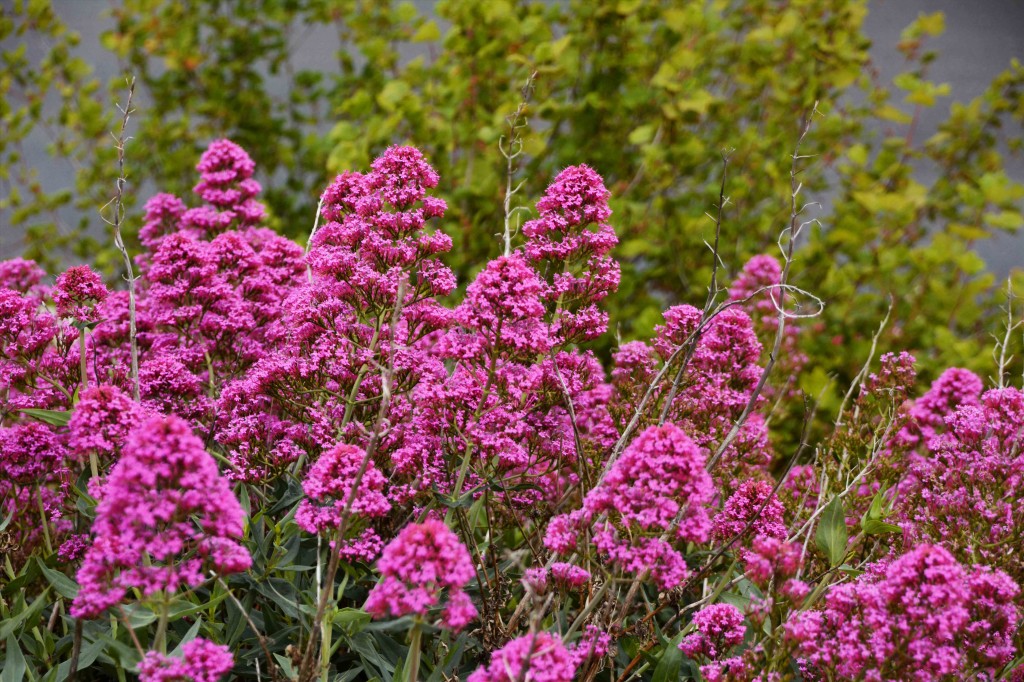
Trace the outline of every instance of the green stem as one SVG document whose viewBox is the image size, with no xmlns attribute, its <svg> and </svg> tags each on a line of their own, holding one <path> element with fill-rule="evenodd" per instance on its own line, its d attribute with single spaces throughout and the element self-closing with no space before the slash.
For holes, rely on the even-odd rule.
<svg viewBox="0 0 1024 682">
<path fill-rule="evenodd" d="M 327 682 L 328 678 L 331 653 L 333 626 L 333 613 L 327 613 L 321 624 L 321 649 L 320 678 L 321 682 Z"/>
<path fill-rule="evenodd" d="M 40 489 L 37 489 L 36 496 L 44 536 L 45 546 L 49 555 L 53 552 L 46 512 L 43 503 Z"/>
<path fill-rule="evenodd" d="M 83 392 L 87 387 L 87 367 L 86 344 L 86 331 L 84 327 L 80 331 L 79 341 L 80 355 L 80 368 L 81 388 Z"/>
<path fill-rule="evenodd" d="M 169 615 L 169 602 L 167 594 L 161 594 L 160 612 L 159 617 L 157 630 L 154 638 L 154 642 L 158 651 L 163 654 L 167 654 L 167 631 Z"/>
<path fill-rule="evenodd" d="M 458 474 L 454 491 L 455 491 L 456 499 L 461 498 L 464 484 L 468 471 L 471 456 L 473 451 L 471 446 L 467 444 Z M 454 513 L 454 507 L 449 507 L 445 516 L 445 524 L 451 526 Z"/>
<path fill-rule="evenodd" d="M 411 631 L 410 648 L 406 664 L 407 682 L 417 682 L 419 666 L 420 662 L 422 630 L 418 621 L 413 626 Z"/>
</svg>

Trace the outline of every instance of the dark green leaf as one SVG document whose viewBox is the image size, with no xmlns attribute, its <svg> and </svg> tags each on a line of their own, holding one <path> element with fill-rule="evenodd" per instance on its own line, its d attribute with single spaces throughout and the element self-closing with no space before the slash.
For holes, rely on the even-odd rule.
<svg viewBox="0 0 1024 682">
<path fill-rule="evenodd" d="M 45 423 L 57 426 L 66 426 L 71 418 L 72 411 L 61 411 L 30 408 L 25 408 L 18 411 Z"/>
<path fill-rule="evenodd" d="M 841 500 L 838 496 L 833 498 L 823 512 L 819 521 L 816 536 L 816 544 L 829 560 L 831 566 L 838 566 L 845 557 L 847 548 L 848 536 L 843 505 Z"/>
<path fill-rule="evenodd" d="M 862 522 L 862 527 L 866 535 L 881 535 L 895 533 L 902 533 L 902 529 L 900 526 L 876 519 L 869 519 Z"/>
<path fill-rule="evenodd" d="M 0 638 L 6 639 L 12 635 L 24 623 L 37 615 L 49 602 L 45 598 L 50 588 L 46 588 L 43 593 L 38 596 L 22 611 L 16 615 L 4 620 L 0 626 Z"/>
<path fill-rule="evenodd" d="M 13 635 L 9 635 L 6 639 L 6 658 L 3 671 L 0 675 L 0 682 L 20 682 L 27 678 L 27 663 L 18 644 L 17 640 Z"/>
<path fill-rule="evenodd" d="M 39 567 L 49 583 L 54 587 L 59 594 L 67 599 L 74 599 L 77 595 L 80 588 L 76 582 L 59 571 L 49 568 L 39 559 Z"/>
<path fill-rule="evenodd" d="M 680 678 L 680 673 L 682 661 L 682 653 L 678 647 L 678 643 L 675 639 L 666 644 L 659 661 L 653 672 L 652 682 L 677 682 Z"/>
</svg>

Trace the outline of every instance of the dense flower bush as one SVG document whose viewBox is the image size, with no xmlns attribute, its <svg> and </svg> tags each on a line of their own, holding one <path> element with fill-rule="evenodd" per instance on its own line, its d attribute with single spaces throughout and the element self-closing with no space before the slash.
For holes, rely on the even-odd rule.
<svg viewBox="0 0 1024 682">
<path fill-rule="evenodd" d="M 415 147 L 391 147 L 365 173 L 343 172 L 323 191 L 321 216 L 306 250 L 266 228 L 252 161 L 239 146 L 220 139 L 200 159 L 195 205 L 163 193 L 148 202 L 134 321 L 125 292 L 108 289 L 87 266 L 72 267 L 49 288 L 42 272 L 26 260 L 0 263 L 0 343 L 2 347 L 0 459 L 3 526 L 5 667 L 62 670 L 98 679 L 136 673 L 143 680 L 291 679 L 464 678 L 477 682 L 660 679 L 753 680 L 895 680 L 1020 679 L 1023 494 L 1024 392 L 1001 382 L 989 389 L 967 370 L 951 369 L 914 401 L 914 358 L 907 352 L 885 353 L 874 372 L 870 357 L 829 435 L 793 454 L 776 450 L 770 426 L 801 395 L 792 379 L 807 362 L 794 343 L 807 328 L 788 308 L 798 296 L 779 261 L 763 255 L 746 264 L 730 288 L 715 284 L 704 307 L 667 307 L 652 342 L 622 341 L 607 364 L 585 344 L 609 332 L 600 304 L 620 282 L 608 189 L 593 168 L 572 165 L 553 179 L 515 248 L 483 265 L 456 304 L 457 279 L 441 258 L 450 248 L 437 172 Z M 130 323 L 137 327 L 138 371 L 132 372 Z"/>
</svg>

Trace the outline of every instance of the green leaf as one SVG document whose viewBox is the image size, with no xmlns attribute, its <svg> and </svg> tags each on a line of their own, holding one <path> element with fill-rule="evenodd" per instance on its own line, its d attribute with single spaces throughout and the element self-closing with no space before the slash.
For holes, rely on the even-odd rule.
<svg viewBox="0 0 1024 682">
<path fill-rule="evenodd" d="M 18 411 L 45 423 L 57 426 L 66 426 L 71 418 L 72 411 L 61 411 L 30 408 L 23 408 Z"/>
<path fill-rule="evenodd" d="M 840 566 L 839 565 L 838 570 L 852 577 L 857 577 L 863 574 L 865 571 L 853 567 L 847 564 L 844 564 Z"/>
<path fill-rule="evenodd" d="M 900 526 L 876 519 L 870 518 L 862 522 L 863 531 L 868 535 L 881 535 L 895 533 L 902 533 L 902 529 Z"/>
<path fill-rule="evenodd" d="M 629 134 L 628 139 L 630 144 L 639 145 L 645 144 L 651 141 L 655 135 L 656 126 L 650 124 L 646 124 L 636 128 Z"/>
<path fill-rule="evenodd" d="M 183 652 L 183 645 L 193 640 L 198 636 L 199 630 L 202 624 L 202 618 L 197 618 L 195 622 L 186 633 L 175 648 L 171 653 L 172 656 L 181 656 Z"/>
<path fill-rule="evenodd" d="M 411 39 L 412 42 L 431 42 L 439 40 L 442 34 L 435 21 L 428 21 L 420 26 Z"/>
<path fill-rule="evenodd" d="M 683 655 L 677 646 L 681 640 L 681 633 L 666 644 L 659 661 L 653 672 L 652 682 L 677 682 L 680 678 L 680 673 Z"/>
<path fill-rule="evenodd" d="M 816 534 L 816 544 L 826 556 L 833 567 L 838 566 L 845 557 L 847 548 L 848 536 L 843 505 L 841 500 L 838 496 L 833 498 L 821 515 Z"/>
<path fill-rule="evenodd" d="M 21 624 L 38 614 L 49 602 L 45 598 L 50 588 L 48 587 L 37 597 L 19 614 L 3 621 L 0 630 L 0 638 L 6 639 L 12 636 Z"/>
<path fill-rule="evenodd" d="M 27 663 L 15 637 L 11 634 L 6 637 L 6 656 L 3 671 L 0 675 L 0 682 L 20 682 L 27 678 Z"/>
<path fill-rule="evenodd" d="M 78 670 L 83 671 L 90 667 L 103 652 L 108 642 L 101 639 L 94 642 L 83 644 L 78 663 Z M 54 682 L 62 682 L 67 679 L 70 673 L 70 659 L 60 663 L 52 680 Z"/>
<path fill-rule="evenodd" d="M 56 590 L 59 594 L 67 599 L 74 599 L 78 594 L 80 587 L 75 581 L 58 571 L 50 568 L 43 564 L 41 560 L 38 560 L 40 569 L 47 580 Z"/>
</svg>

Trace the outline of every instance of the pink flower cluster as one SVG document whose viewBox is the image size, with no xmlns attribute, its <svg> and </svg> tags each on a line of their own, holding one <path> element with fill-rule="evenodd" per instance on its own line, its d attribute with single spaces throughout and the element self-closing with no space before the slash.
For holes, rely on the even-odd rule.
<svg viewBox="0 0 1024 682">
<path fill-rule="evenodd" d="M 840 680 L 971 679 L 978 675 L 987 680 L 1014 656 L 1014 638 L 1020 614 L 1013 602 L 1020 588 L 1005 574 L 982 567 L 970 570 L 960 565 L 944 548 L 928 545 L 920 545 L 891 563 L 878 565 L 854 582 L 833 587 L 826 595 L 824 610 L 797 613 L 785 626 L 787 640 L 795 646 L 801 665 L 808 675 Z"/>
<path fill-rule="evenodd" d="M 440 606 L 442 590 L 447 589 L 447 599 L 441 615 L 441 624 L 453 630 L 460 630 L 477 617 L 476 609 L 464 588 L 475 574 L 469 552 L 459 539 L 443 522 L 433 518 L 427 518 L 424 522 L 407 525 L 389 542 L 377 564 L 382 580 L 371 590 L 364 608 L 376 618 L 411 616 L 424 617 L 430 609 Z"/>
<path fill-rule="evenodd" d="M 302 486 L 306 496 L 295 513 L 295 523 L 309 533 L 327 535 L 347 560 L 372 561 L 379 553 L 383 544 L 378 534 L 371 528 L 365 528 L 356 539 L 343 538 L 337 546 L 333 531 L 341 529 L 347 513 L 359 520 L 383 517 L 390 511 L 391 505 L 382 492 L 387 482 L 371 460 L 367 462 L 354 496 L 352 492 L 359 472 L 368 456 L 360 447 L 344 444 L 339 444 L 321 455 L 307 473 Z"/>
<path fill-rule="evenodd" d="M 124 599 L 129 589 L 137 589 L 145 596 L 196 586 L 205 581 L 207 569 L 224 574 L 245 571 L 252 561 L 248 551 L 237 542 L 243 532 L 244 513 L 210 454 L 182 418 L 157 416 L 149 419 L 132 431 L 102 490 L 93 528 L 93 542 L 76 577 L 82 587 L 70 608 L 74 617 L 93 618 Z"/>
<path fill-rule="evenodd" d="M 627 419 L 641 401 L 660 366 L 667 370 L 667 377 L 650 401 L 653 416 L 662 413 L 688 433 L 699 447 L 709 452 L 715 452 L 746 407 L 763 371 L 759 364 L 762 347 L 756 336 L 750 316 L 737 308 L 727 308 L 701 324 L 702 312 L 689 304 L 669 307 L 664 313 L 664 324 L 656 326 L 652 345 L 637 341 L 624 344 L 614 355 L 612 413 Z M 736 437 L 725 450 L 715 472 L 722 485 L 729 488 L 748 478 L 768 478 L 767 469 L 773 455 L 764 418 L 754 411 L 743 424 Z"/>
<path fill-rule="evenodd" d="M 763 537 L 785 539 L 787 530 L 783 520 L 784 510 L 770 483 L 762 480 L 744 482 L 728 499 L 722 509 L 714 518 L 714 537 L 721 541 L 727 541 L 735 537 Z"/>
<path fill-rule="evenodd" d="M 544 542 L 549 549 L 562 555 L 576 550 L 580 532 L 590 532 L 595 546 L 610 562 L 628 573 L 643 574 L 647 572 L 664 589 L 671 589 L 685 580 L 687 573 L 685 561 L 666 539 L 699 542 L 707 541 L 711 527 L 707 508 L 715 494 L 711 479 L 705 470 L 703 454 L 686 434 L 673 424 L 646 429 L 627 447 L 606 476 L 584 499 L 582 509 L 567 515 L 553 517 L 548 526 Z"/>
<path fill-rule="evenodd" d="M 693 624 L 697 631 L 683 638 L 678 648 L 691 658 L 717 659 L 742 642 L 746 632 L 743 613 L 734 606 L 727 604 L 713 604 L 700 610 L 693 618 Z"/>
<path fill-rule="evenodd" d="M 1024 446 L 1024 392 L 1014 388 L 994 389 L 979 396 L 968 391 L 981 384 L 960 371 L 955 374 L 945 373 L 926 396 L 927 400 L 920 410 L 916 404 L 910 414 L 923 417 L 918 422 L 924 447 L 907 458 L 907 475 L 897 494 L 895 512 L 909 546 L 923 541 L 940 544 L 962 561 L 979 562 L 1005 571 L 1018 581 L 1024 580 L 1024 558 L 1006 549 L 1024 543 L 1024 509 L 1019 502 L 1024 495 L 1024 460 L 1019 454 Z M 931 426 L 935 407 L 952 406 L 943 419 L 943 427 Z M 909 428 L 901 437 L 904 443 L 912 441 Z"/>
<path fill-rule="evenodd" d="M 414 291 L 413 300 L 448 295 L 455 287 L 455 276 L 434 257 L 451 249 L 451 239 L 446 234 L 425 229 L 428 220 L 442 217 L 447 207 L 443 200 L 427 195 L 427 191 L 437 186 L 440 177 L 414 147 L 392 147 L 373 162 L 370 174 L 347 173 L 339 176 L 324 193 L 322 213 L 328 222 L 319 228 L 311 240 L 308 262 L 314 274 L 337 283 L 335 295 L 353 307 L 373 309 L 395 305 L 401 282 Z"/>
<path fill-rule="evenodd" d="M 597 337 L 607 329 L 607 315 L 595 305 L 617 289 L 620 279 L 620 265 L 607 254 L 619 241 L 608 221 L 612 213 L 607 203 L 610 195 L 599 174 L 586 165 L 566 167 L 553 181 L 537 205 L 539 217 L 523 224 L 523 233 L 526 237 L 525 254 L 545 281 L 543 297 L 553 322 L 552 333 L 562 343 L 578 342 Z"/>
<path fill-rule="evenodd" d="M 729 290 L 730 301 L 740 302 L 743 309 L 751 317 L 755 331 L 762 342 L 770 349 L 779 326 L 779 307 L 784 304 L 787 311 L 795 309 L 793 295 L 781 291 L 782 267 L 776 258 L 764 254 L 753 257 L 745 264 Z M 788 318 L 786 323 L 777 358 L 777 377 L 797 378 L 809 359 L 799 346 L 802 329 L 798 319 Z M 766 396 L 771 399 L 779 393 L 770 384 L 766 389 Z M 793 382 L 789 386 L 789 395 L 795 395 L 799 388 Z"/>
<path fill-rule="evenodd" d="M 226 646 L 217 645 L 202 638 L 196 638 L 182 645 L 182 658 L 170 657 L 155 651 L 149 651 L 139 664 L 139 682 L 217 682 L 230 672 L 234 664 L 234 658 Z"/>
<path fill-rule="evenodd" d="M 115 385 L 90 386 L 83 391 L 69 421 L 69 449 L 78 461 L 86 461 L 92 454 L 105 463 L 116 461 L 129 433 L 141 420 L 145 410 Z"/>
<path fill-rule="evenodd" d="M 491 655 L 490 663 L 486 666 L 479 668 L 467 678 L 467 682 L 572 682 L 577 668 L 572 654 L 565 646 L 557 635 L 544 631 L 533 634 L 527 634 L 512 640 Z"/>
<path fill-rule="evenodd" d="M 83 265 L 70 268 L 58 276 L 53 291 L 53 298 L 59 317 L 87 323 L 97 322 L 99 318 L 95 306 L 105 300 L 109 293 L 100 276 L 87 265 Z"/>
</svg>

